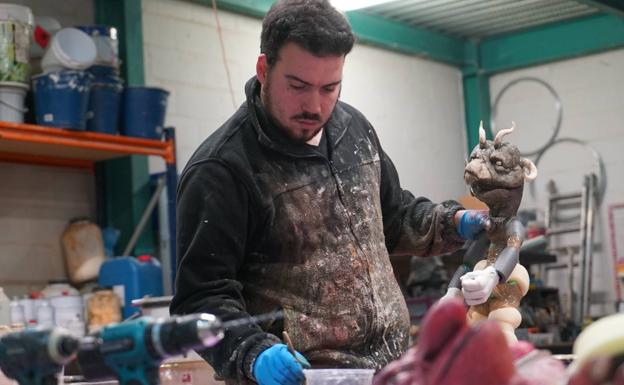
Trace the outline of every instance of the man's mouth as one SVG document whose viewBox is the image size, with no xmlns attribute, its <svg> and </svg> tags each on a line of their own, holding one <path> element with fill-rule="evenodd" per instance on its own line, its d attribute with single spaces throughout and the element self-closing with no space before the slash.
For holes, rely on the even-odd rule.
<svg viewBox="0 0 624 385">
<path fill-rule="evenodd" d="M 320 123 L 319 120 L 315 119 L 296 118 L 295 121 L 299 123 L 300 124 L 307 126 L 316 126 Z"/>
</svg>

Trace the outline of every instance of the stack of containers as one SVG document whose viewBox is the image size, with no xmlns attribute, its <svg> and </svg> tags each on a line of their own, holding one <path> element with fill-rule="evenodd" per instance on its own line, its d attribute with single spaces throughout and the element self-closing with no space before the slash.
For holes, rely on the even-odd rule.
<svg viewBox="0 0 624 385">
<path fill-rule="evenodd" d="M 47 328 L 58 326 L 67 329 L 77 336 L 83 336 L 85 332 L 84 309 L 82 298 L 77 290 L 71 286 L 64 280 L 53 280 L 44 288 L 42 292 L 32 292 L 29 296 L 25 296 L 20 299 L 16 297 L 9 304 L 9 324 L 14 326 L 27 327 L 37 326 Z"/>
<path fill-rule="evenodd" d="M 64 28 L 55 33 L 44 54 L 40 65 L 45 73 L 32 77 L 37 124 L 48 126 L 81 130 L 85 129 L 87 106 L 92 79 L 92 75 L 85 70 L 93 64 L 96 58 L 96 48 L 93 39 L 81 30 L 74 28 Z"/>
<path fill-rule="evenodd" d="M 123 82 L 119 75 L 118 42 L 116 29 L 109 26 L 95 25 L 93 26 L 78 26 L 77 28 L 89 35 L 95 43 L 97 54 L 94 64 L 87 70 L 93 77 L 88 107 L 86 130 L 91 131 L 112 134 L 118 133 L 120 111 L 123 88 Z"/>
<path fill-rule="evenodd" d="M 25 110 L 24 105 L 24 99 L 28 90 L 29 71 L 30 36 L 33 24 L 33 13 L 28 7 L 12 4 L 0 4 L 0 120 L 18 123 L 23 123 Z"/>
</svg>

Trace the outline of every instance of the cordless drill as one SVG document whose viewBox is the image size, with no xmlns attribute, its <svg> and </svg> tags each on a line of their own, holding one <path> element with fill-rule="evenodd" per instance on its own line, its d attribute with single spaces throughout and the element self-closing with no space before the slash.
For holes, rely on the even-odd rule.
<svg viewBox="0 0 624 385">
<path fill-rule="evenodd" d="M 83 374 L 87 380 L 98 381 L 116 378 L 121 385 L 159 385 L 159 365 L 167 357 L 184 354 L 190 350 L 215 346 L 223 337 L 223 327 L 219 319 L 212 314 L 193 314 L 185 316 L 173 317 L 169 319 L 157 319 L 146 317 L 104 327 L 98 332 L 82 339 L 78 353 L 78 361 Z"/>
<path fill-rule="evenodd" d="M 18 332 L 10 333 L 0 338 L 0 367 L 7 377 L 15 380 L 21 385 L 57 385 L 57 376 L 63 366 L 74 358 L 79 346 L 79 340 L 71 335 L 68 331 L 61 328 L 46 329 L 40 328 L 31 328 Z"/>
</svg>

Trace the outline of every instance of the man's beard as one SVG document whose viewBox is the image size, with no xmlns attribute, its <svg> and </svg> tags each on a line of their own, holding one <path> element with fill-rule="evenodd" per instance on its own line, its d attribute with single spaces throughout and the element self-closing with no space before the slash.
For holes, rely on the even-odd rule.
<svg viewBox="0 0 624 385">
<path fill-rule="evenodd" d="M 323 122 L 320 114 L 309 113 L 305 111 L 301 113 L 288 118 L 289 120 L 300 119 L 314 120 L 319 122 L 319 126 L 307 135 L 303 136 L 296 134 L 304 132 L 290 129 L 279 121 L 274 113 L 270 88 L 270 76 L 268 73 L 265 83 L 261 88 L 261 90 L 263 105 L 268 117 L 278 130 L 283 133 L 292 141 L 299 144 L 304 144 L 317 135 L 320 130 L 324 127 L 327 121 Z"/>
</svg>

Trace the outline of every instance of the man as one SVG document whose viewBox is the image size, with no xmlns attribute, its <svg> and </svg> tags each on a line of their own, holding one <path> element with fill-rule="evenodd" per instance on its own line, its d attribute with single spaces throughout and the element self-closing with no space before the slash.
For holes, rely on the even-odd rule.
<svg viewBox="0 0 624 385">
<path fill-rule="evenodd" d="M 454 249 L 464 243 L 458 232 L 469 238 L 484 227 L 485 217 L 471 212 L 467 216 L 455 201 L 434 204 L 401 189 L 395 167 L 381 148 L 374 129 L 359 111 L 339 100 L 344 60 L 355 42 L 348 21 L 325 0 L 286 0 L 275 3 L 264 19 L 255 76 L 246 85 L 247 100 L 236 113 L 198 148 L 181 175 L 178 196 L 178 272 L 175 296 L 170 307 L 173 313 L 211 312 L 225 321 L 283 309 L 284 319 L 275 322 L 227 330 L 222 343 L 201 353 L 220 375 L 232 382 L 256 381 L 261 384 L 296 384 L 303 380 L 302 366 L 368 368 L 380 369 L 407 349 L 409 320 L 406 305 L 392 271 L 388 254 L 429 256 Z M 278 336 L 287 330 L 298 352 L 295 359 Z"/>
</svg>

